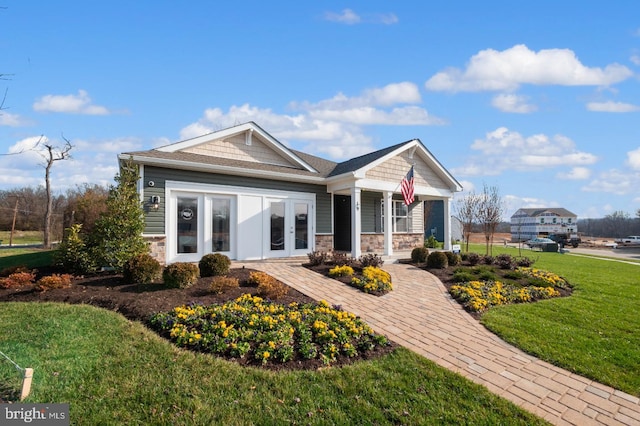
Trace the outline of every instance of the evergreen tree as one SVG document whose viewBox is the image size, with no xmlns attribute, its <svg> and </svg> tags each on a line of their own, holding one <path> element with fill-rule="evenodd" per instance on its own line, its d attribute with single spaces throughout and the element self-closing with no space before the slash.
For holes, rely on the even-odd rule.
<svg viewBox="0 0 640 426">
<path fill-rule="evenodd" d="M 117 185 L 110 187 L 106 205 L 106 210 L 96 222 L 94 228 L 91 232 L 89 244 L 93 249 L 96 259 L 101 266 L 112 267 L 117 271 L 121 271 L 125 263 L 136 255 L 148 252 L 148 246 L 142 235 L 144 228 L 144 213 L 137 189 L 137 183 L 140 177 L 139 172 L 139 167 L 130 160 L 121 164 L 120 172 L 115 178 Z"/>
</svg>

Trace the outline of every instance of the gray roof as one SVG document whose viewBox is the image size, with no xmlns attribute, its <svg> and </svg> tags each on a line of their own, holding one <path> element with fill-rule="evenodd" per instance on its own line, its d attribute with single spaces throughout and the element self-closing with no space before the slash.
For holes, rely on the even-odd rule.
<svg viewBox="0 0 640 426">
<path fill-rule="evenodd" d="M 558 216 L 565 216 L 563 217 L 570 216 L 577 217 L 577 215 L 571 212 L 564 208 L 522 208 L 518 210 L 527 213 L 531 217 L 535 217 L 539 216 L 543 213 L 547 212 L 555 214 Z"/>
<path fill-rule="evenodd" d="M 345 161 L 336 165 L 336 166 L 327 177 L 342 175 L 342 174 L 356 171 L 394 151 L 403 145 L 412 141 L 407 141 L 392 146 Z"/>
</svg>

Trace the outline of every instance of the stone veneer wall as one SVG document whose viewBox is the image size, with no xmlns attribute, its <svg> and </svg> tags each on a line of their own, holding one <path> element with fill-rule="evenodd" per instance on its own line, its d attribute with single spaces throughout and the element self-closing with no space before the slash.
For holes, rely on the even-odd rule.
<svg viewBox="0 0 640 426">
<path fill-rule="evenodd" d="M 165 264 L 166 256 L 166 237 L 163 236 L 155 237 L 146 236 L 145 238 L 149 245 L 150 251 L 150 255 L 157 260 L 161 264 Z"/>
<path fill-rule="evenodd" d="M 397 234 L 393 234 L 392 241 L 392 246 L 393 250 L 403 251 L 407 251 L 419 246 L 423 246 L 424 242 L 424 237 L 422 233 L 401 233 Z M 372 234 L 361 234 L 361 249 L 363 253 L 370 252 L 375 252 L 380 253 L 384 252 L 384 234 L 370 233 Z"/>
<path fill-rule="evenodd" d="M 328 252 L 333 250 L 333 235 L 315 235 L 315 251 L 323 251 Z"/>
</svg>

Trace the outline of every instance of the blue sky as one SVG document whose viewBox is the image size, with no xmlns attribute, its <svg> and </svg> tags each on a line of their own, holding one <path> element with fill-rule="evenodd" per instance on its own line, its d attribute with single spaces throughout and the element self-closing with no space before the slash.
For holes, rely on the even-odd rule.
<svg viewBox="0 0 640 426">
<path fill-rule="evenodd" d="M 64 1 L 4 0 L 0 14 L 0 89 L 7 94 L 0 117 L 0 155 L 0 168 L 0 189 L 42 185 L 45 179 L 40 157 L 33 147 L 43 134 L 49 143 L 63 146 L 62 135 L 73 143 L 73 159 L 53 166 L 53 185 L 58 192 L 82 183 L 111 183 L 117 169 L 117 153 L 156 147 L 252 120 L 288 146 L 337 161 L 418 137 L 467 190 L 481 191 L 483 184 L 497 187 L 506 204 L 506 217 L 521 207 L 564 207 L 583 217 L 600 217 L 619 210 L 634 215 L 640 204 L 640 4 L 637 0 L 597 1 L 493 1 L 405 2 L 361 1 L 286 2 Z"/>
</svg>

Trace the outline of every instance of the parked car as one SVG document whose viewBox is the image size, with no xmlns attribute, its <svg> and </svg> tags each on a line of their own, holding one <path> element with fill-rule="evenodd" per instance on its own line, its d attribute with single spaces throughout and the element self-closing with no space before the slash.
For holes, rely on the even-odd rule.
<svg viewBox="0 0 640 426">
<path fill-rule="evenodd" d="M 640 246 L 640 236 L 628 236 L 623 238 L 614 240 L 616 243 L 629 244 L 639 244 Z"/>
<path fill-rule="evenodd" d="M 526 245 L 531 248 L 540 248 L 548 244 L 556 244 L 556 242 L 551 239 L 547 238 L 535 238 L 525 242 Z"/>
</svg>

